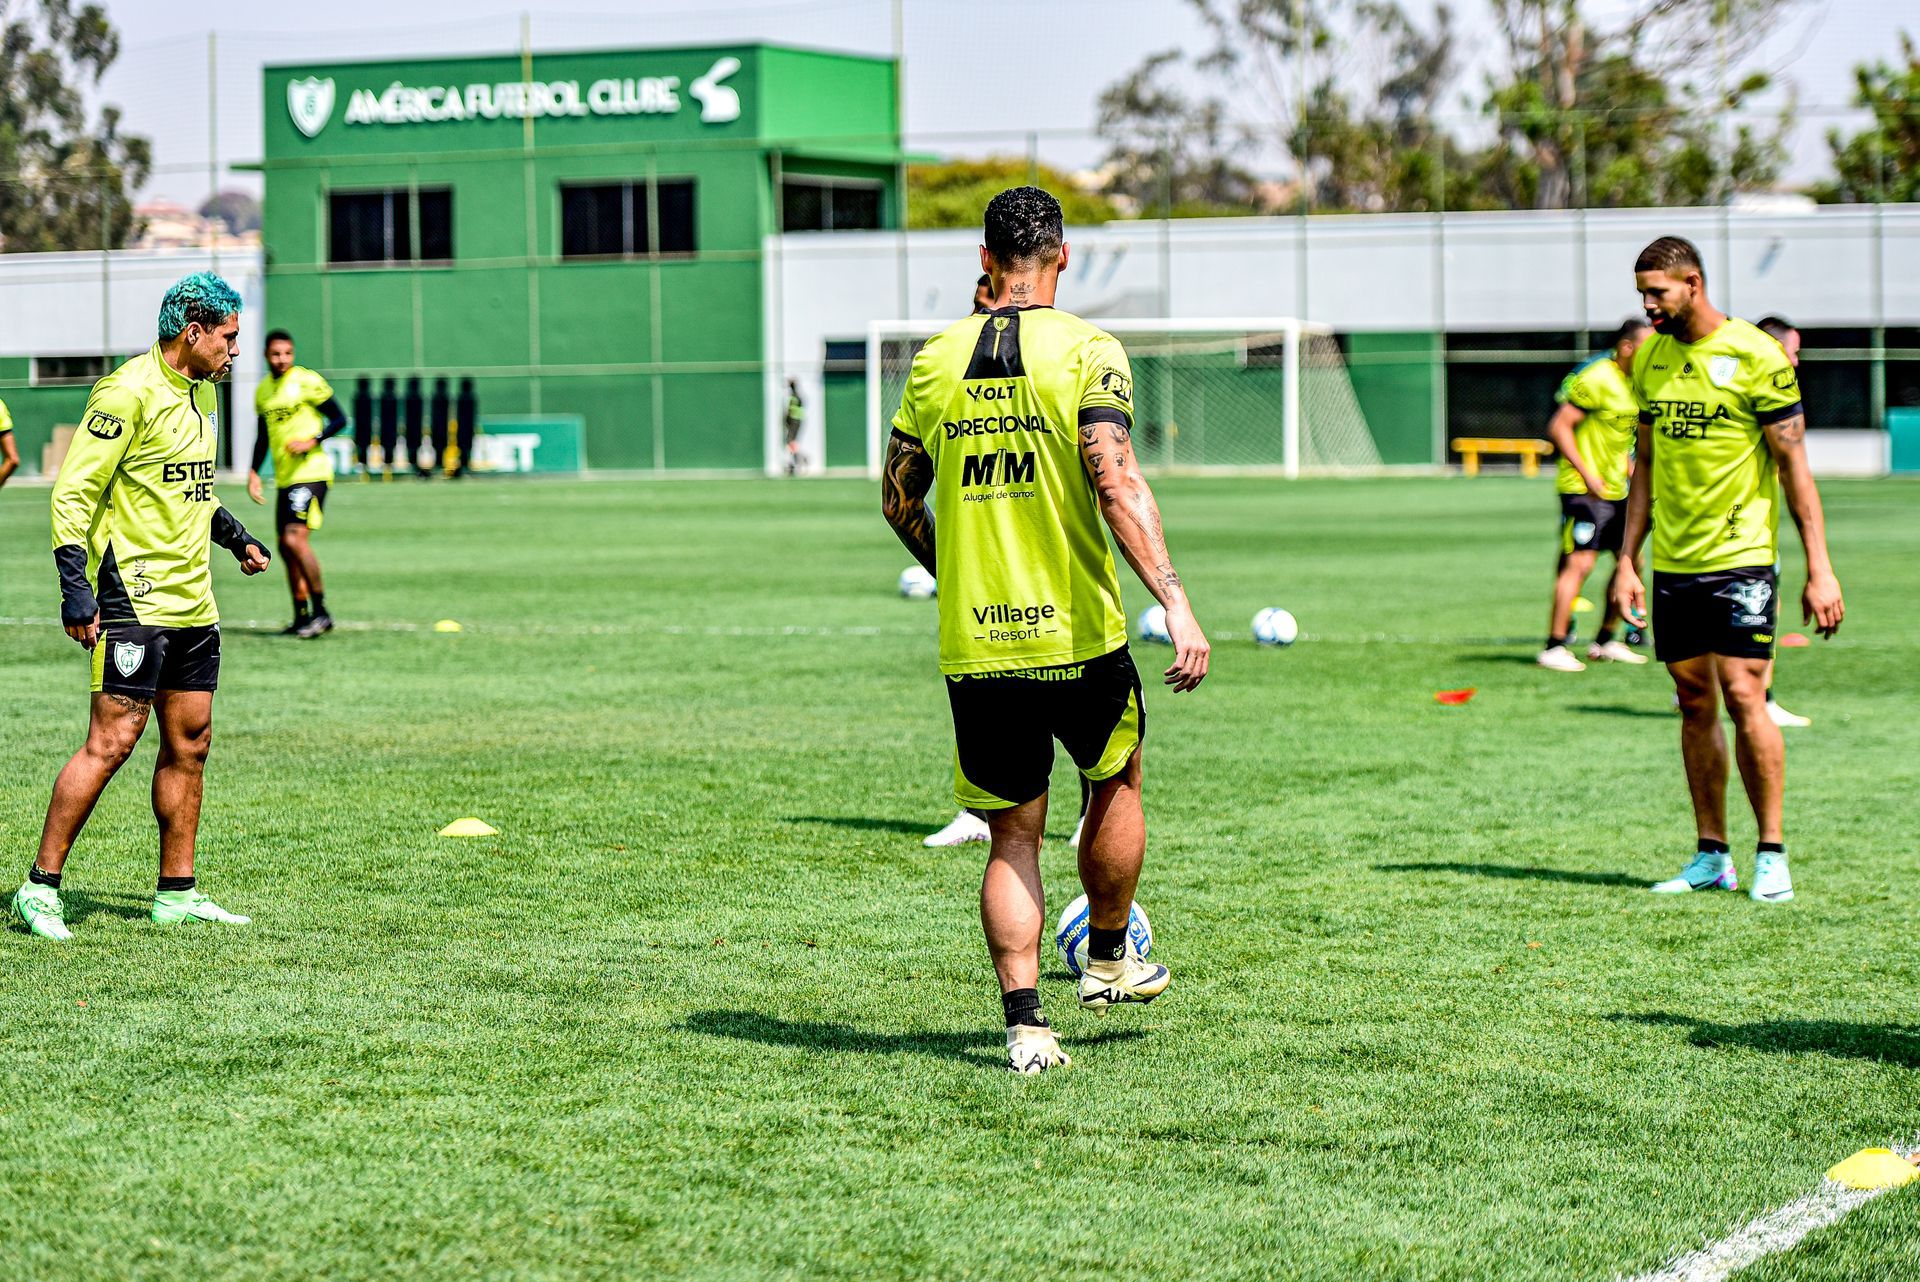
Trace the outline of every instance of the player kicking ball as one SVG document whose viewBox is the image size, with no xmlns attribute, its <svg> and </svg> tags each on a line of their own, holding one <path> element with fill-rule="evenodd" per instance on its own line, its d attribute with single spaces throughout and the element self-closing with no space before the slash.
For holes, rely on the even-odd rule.
<svg viewBox="0 0 1920 1282">
<path fill-rule="evenodd" d="M 325 500 L 334 477 L 333 464 L 320 442 L 346 430 L 349 422 L 326 379 L 295 362 L 294 341 L 285 330 L 268 333 L 264 349 L 271 376 L 256 388 L 257 430 L 246 490 L 255 504 L 264 502 L 259 468 L 271 451 L 277 488 L 275 524 L 293 606 L 293 621 L 281 634 L 312 640 L 333 629 L 334 621 L 327 610 L 320 564 L 311 546 L 310 534 L 321 527 Z"/>
<path fill-rule="evenodd" d="M 59 942 L 71 938 L 59 892 L 65 862 L 103 790 L 132 752 L 153 713 L 157 711 L 161 737 L 151 792 L 160 840 L 159 879 L 150 917 L 162 926 L 204 921 L 245 925 L 250 918 L 229 913 L 196 889 L 195 847 L 221 649 L 208 555 L 213 542 L 231 551 L 249 576 L 269 567 L 269 554 L 213 496 L 217 441 L 215 384 L 228 376 L 237 344 L 241 299 L 228 283 L 209 272 L 176 282 L 161 302 L 157 344 L 95 384 L 52 493 L 54 556 L 61 586 L 63 627 L 92 657 L 91 713 L 87 739 L 56 779 L 35 863 L 12 903 L 33 934 Z"/>
<path fill-rule="evenodd" d="M 1537 660 L 1541 667 L 1564 672 L 1582 672 L 1586 666 L 1567 647 L 1575 599 L 1602 551 L 1620 559 L 1623 511 L 1632 466 L 1639 407 L 1628 379 L 1634 354 L 1650 329 L 1637 317 L 1624 323 L 1615 333 L 1607 351 L 1569 373 L 1555 397 L 1560 404 L 1547 430 L 1560 455 L 1556 483 L 1561 505 L 1561 540 L 1546 644 Z M 1587 655 L 1589 661 L 1643 664 L 1648 660 L 1613 635 L 1621 621 L 1610 599 L 1603 623 Z"/>
<path fill-rule="evenodd" d="M 1633 563 L 1654 511 L 1652 565 L 1656 656 L 1672 674 L 1682 711 L 1682 753 L 1697 826 L 1697 854 L 1678 876 L 1651 888 L 1660 894 L 1738 888 L 1725 818 L 1728 754 L 1717 705 L 1722 693 L 1735 726 L 1735 757 L 1759 829 L 1751 897 L 1760 902 L 1783 903 L 1794 897 L 1783 830 L 1784 750 L 1782 735 L 1766 708 L 1766 688 L 1776 631 L 1777 527 L 1781 494 L 1800 531 L 1807 558 L 1802 612 L 1824 637 L 1833 637 L 1844 617 L 1842 594 L 1828 557 L 1822 508 L 1804 449 L 1806 421 L 1794 368 L 1779 343 L 1748 323 L 1725 316 L 1710 303 L 1698 249 L 1681 238 L 1662 238 L 1645 247 L 1635 264 L 1635 283 L 1654 331 L 1633 359 L 1632 384 L 1640 402 L 1639 459 L 1629 494 L 1623 549 L 1614 588 L 1615 605 L 1631 620 L 1645 619 L 1647 594 Z"/>
<path fill-rule="evenodd" d="M 1077 861 L 1090 906 L 1088 960 L 1077 995 L 1092 1010 L 1155 999 L 1171 982 L 1167 968 L 1128 955 L 1125 933 L 1145 850 L 1141 762 L 1144 721 L 1140 680 L 1130 657 L 1118 581 L 1102 522 L 1166 613 L 1176 656 L 1164 679 L 1179 692 L 1194 690 L 1207 673 L 1209 649 L 1167 551 L 1158 509 L 1131 447 L 1131 370 L 1119 342 L 1093 325 L 1052 306 L 1068 253 L 1059 203 L 1039 188 L 1019 187 L 997 195 L 986 209 L 981 264 L 992 280 L 994 306 L 937 334 L 917 353 L 893 428 L 883 471 L 883 513 L 906 547 L 939 581 L 940 659 L 955 726 L 955 800 L 985 813 L 992 841 L 980 895 L 981 920 L 1002 993 L 1010 1070 L 1035 1074 L 1070 1062 L 1043 1014 L 1036 982 L 1045 917 L 1039 858 L 1055 739 L 1061 740 L 1092 790 Z M 925 500 L 937 488 L 938 526 Z"/>
</svg>

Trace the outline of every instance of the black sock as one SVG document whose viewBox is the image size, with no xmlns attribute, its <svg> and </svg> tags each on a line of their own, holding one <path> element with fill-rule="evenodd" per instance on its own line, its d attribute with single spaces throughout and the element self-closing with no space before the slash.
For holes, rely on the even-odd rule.
<svg viewBox="0 0 1920 1282">
<path fill-rule="evenodd" d="M 1024 988 L 1003 993 L 1003 1006 L 1007 1026 L 1023 1025 L 1049 1027 L 1048 1022 L 1041 1010 L 1040 998 L 1036 988 Z"/>
<path fill-rule="evenodd" d="M 1725 855 L 1729 853 L 1729 846 L 1724 840 L 1701 838 L 1698 841 L 1698 852 L 1704 854 L 1710 854 Z"/>
<path fill-rule="evenodd" d="M 323 593 L 315 592 L 312 596 L 312 612 L 314 616 L 325 615 L 327 612 Z"/>
<path fill-rule="evenodd" d="M 1613 640 L 1614 634 L 1612 627 L 1603 627 L 1597 633 L 1595 639 L 1595 644 L 1604 646 Z"/>
<path fill-rule="evenodd" d="M 1756 854 L 1774 853 L 1783 855 L 1787 852 L 1784 842 L 1775 842 L 1759 841 L 1756 847 Z"/>
<path fill-rule="evenodd" d="M 1557 636 L 1550 635 L 1547 639 L 1546 644 L 1547 649 L 1564 646 L 1567 642 L 1570 634 Z"/>
<path fill-rule="evenodd" d="M 57 890 L 61 885 L 62 873 L 44 871 L 36 864 L 31 868 L 28 881 L 32 884 L 48 886 Z"/>
<path fill-rule="evenodd" d="M 157 891 L 162 892 L 174 892 L 192 890 L 195 886 L 195 880 L 194 876 L 178 877 L 160 876 L 158 880 Z"/>
<path fill-rule="evenodd" d="M 1127 932 L 1125 927 L 1109 930 L 1089 926 L 1088 961 L 1117 961 L 1123 959 Z"/>
<path fill-rule="evenodd" d="M 311 609 L 309 600 L 305 598 L 295 598 L 293 605 L 295 622 L 303 621 L 311 617 Z"/>
</svg>

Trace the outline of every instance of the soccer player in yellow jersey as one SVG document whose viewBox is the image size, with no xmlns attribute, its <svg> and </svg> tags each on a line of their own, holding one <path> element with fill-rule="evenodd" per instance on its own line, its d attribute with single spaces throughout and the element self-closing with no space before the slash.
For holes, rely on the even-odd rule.
<svg viewBox="0 0 1920 1282">
<path fill-rule="evenodd" d="M 1078 1000 L 1089 1009 L 1152 1000 L 1169 985 L 1168 969 L 1130 954 L 1124 943 L 1146 845 L 1140 794 L 1143 709 L 1104 520 L 1131 565 L 1166 610 L 1176 658 L 1164 678 L 1178 692 L 1194 690 L 1207 673 L 1209 648 L 1170 560 L 1155 500 L 1137 465 L 1131 443 L 1131 375 L 1125 352 L 1108 333 L 1052 306 L 1069 254 L 1058 200 L 1036 187 L 999 193 L 986 208 L 981 264 L 993 280 L 993 310 L 959 321 L 928 341 L 915 358 L 883 466 L 883 514 L 910 551 L 939 581 L 940 661 L 955 725 L 955 800 L 988 814 L 991 847 L 980 895 L 982 924 L 1002 992 L 1010 1069 L 1031 1074 L 1069 1062 L 1042 1013 L 1036 984 L 1044 911 L 1039 856 L 1055 737 L 1062 742 L 1093 791 L 1079 849 L 1079 874 L 1090 903 L 1090 940 Z M 937 489 L 938 526 L 925 498 Z"/>
<path fill-rule="evenodd" d="M 1769 315 L 1756 322 L 1755 326 L 1780 343 L 1788 361 L 1797 373 L 1802 345 L 1802 337 L 1798 329 L 1785 319 L 1776 315 Z M 1770 664 L 1767 680 L 1766 698 L 1769 715 L 1776 724 L 1782 727 L 1808 728 L 1812 725 L 1811 719 L 1791 712 L 1777 702 L 1773 686 L 1773 669 Z"/>
<path fill-rule="evenodd" d="M 59 893 L 65 861 L 105 787 L 130 755 L 155 710 L 162 734 L 151 788 L 160 841 L 159 880 L 151 915 L 155 923 L 216 922 L 246 924 L 196 889 L 194 855 L 220 656 L 218 615 L 211 588 L 209 546 L 216 542 L 234 555 L 248 575 L 268 568 L 268 553 L 217 500 L 212 489 L 218 438 L 216 383 L 229 374 L 238 337 L 241 300 L 230 284 L 208 272 L 177 281 L 161 301 L 157 343 L 95 384 L 52 493 L 53 542 L 66 633 L 92 653 L 91 712 L 87 739 L 56 779 L 35 862 L 13 905 L 35 935 L 61 942 L 70 938 Z"/>
<path fill-rule="evenodd" d="M 1557 671 L 1580 672 L 1586 666 L 1567 649 L 1575 598 L 1603 550 L 1619 560 L 1625 501 L 1632 464 L 1638 408 L 1629 379 L 1633 355 L 1649 330 L 1645 320 L 1636 317 L 1619 326 L 1608 349 L 1570 372 L 1556 395 L 1559 406 L 1547 430 L 1560 455 L 1556 482 L 1561 508 L 1560 553 L 1553 594 L 1547 643 L 1537 660 L 1541 666 Z M 1647 660 L 1612 634 L 1620 619 L 1610 603 L 1587 658 L 1641 665 Z"/>
<path fill-rule="evenodd" d="M 277 488 L 275 523 L 293 604 L 294 620 L 282 633 L 312 640 L 335 626 L 326 606 L 320 563 L 310 544 L 309 532 L 320 529 L 325 501 L 334 474 L 331 460 L 319 443 L 346 430 L 349 421 L 325 378 L 295 363 L 294 341 L 284 329 L 269 332 L 264 349 L 271 376 L 256 388 L 257 429 L 247 489 L 255 504 L 263 502 L 260 466 L 271 451 Z"/>
<path fill-rule="evenodd" d="M 9 410 L 4 401 L 0 401 L 0 487 L 3 487 L 19 466 L 19 457 L 13 434 L 13 424 Z"/>
<path fill-rule="evenodd" d="M 1828 557 L 1822 509 L 1803 446 L 1806 423 L 1795 371 L 1779 344 L 1749 323 L 1723 315 L 1709 300 L 1700 253 L 1690 242 L 1670 236 L 1647 245 L 1635 263 L 1636 285 L 1654 332 L 1635 355 L 1632 382 L 1640 402 L 1639 461 L 1630 490 L 1622 555 L 1614 588 L 1615 603 L 1629 619 L 1645 618 L 1647 593 L 1633 563 L 1653 513 L 1653 615 L 1656 655 L 1673 676 L 1683 715 L 1682 752 L 1696 820 L 1698 853 L 1679 875 L 1652 888 L 1662 893 L 1738 888 L 1725 819 L 1728 756 L 1717 704 L 1722 693 L 1735 724 L 1737 764 L 1759 829 L 1751 898 L 1768 903 L 1793 898 L 1783 827 L 1784 748 L 1780 730 L 1767 713 L 1765 691 L 1775 637 L 1778 509 L 1783 491 L 1807 555 L 1802 614 L 1829 638 L 1845 617 L 1841 590 Z"/>
</svg>

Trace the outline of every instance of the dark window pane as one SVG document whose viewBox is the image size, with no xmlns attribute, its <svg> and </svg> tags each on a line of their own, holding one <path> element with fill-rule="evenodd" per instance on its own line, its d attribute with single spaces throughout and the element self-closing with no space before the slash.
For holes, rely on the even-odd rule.
<svg viewBox="0 0 1920 1282">
<path fill-rule="evenodd" d="M 824 346 L 824 370 L 829 373 L 852 374 L 865 374 L 866 368 L 867 346 L 865 340 L 826 340 Z"/>
<path fill-rule="evenodd" d="M 1838 428 L 1870 427 L 1870 363 L 1862 360 L 1822 360 L 1804 349 L 1798 372 L 1809 429 Z"/>
<path fill-rule="evenodd" d="M 1555 361 L 1535 363 L 1481 362 L 1449 364 L 1446 370 L 1449 436 L 1513 438 L 1545 437 L 1545 426 L 1554 409 L 1553 397 L 1569 366 Z"/>
<path fill-rule="evenodd" d="M 622 184 L 588 186 L 567 186 L 562 188 L 562 255 L 566 257 L 619 255 L 627 252 L 625 208 L 628 187 Z"/>
<path fill-rule="evenodd" d="M 102 356 L 42 356 L 34 358 L 34 383 L 38 385 L 84 385 L 93 383 L 108 374 L 109 358 Z"/>
<path fill-rule="evenodd" d="M 1920 361 L 1895 360 L 1887 362 L 1885 375 L 1886 391 L 1886 404 L 1890 407 L 1920 407 Z"/>
<path fill-rule="evenodd" d="M 389 192 L 362 192 L 358 193 L 331 193 L 330 198 L 330 261 L 338 263 L 390 261 L 388 216 L 390 207 Z"/>
<path fill-rule="evenodd" d="M 390 261 L 405 261 L 413 256 L 414 242 L 411 233 L 412 218 L 408 191 L 401 190 L 385 193 L 388 226 L 385 258 Z"/>
<path fill-rule="evenodd" d="M 452 194 L 450 189 L 419 190 L 417 197 L 419 220 L 419 258 L 425 261 L 444 262 L 453 260 Z"/>
<path fill-rule="evenodd" d="M 1550 352 L 1571 355 L 1575 352 L 1576 335 L 1571 331 L 1455 331 L 1445 335 L 1448 353 L 1513 352 Z"/>
<path fill-rule="evenodd" d="M 826 189 L 821 185 L 812 183 L 788 182 L 783 185 L 783 231 L 825 231 L 827 214 Z"/>
<path fill-rule="evenodd" d="M 690 179 L 658 182 L 656 200 L 659 224 L 657 253 L 693 253 L 697 248 L 695 226 L 694 184 Z"/>
<path fill-rule="evenodd" d="M 835 186 L 831 191 L 830 225 L 833 230 L 874 230 L 880 227 L 881 190 L 877 187 L 859 186 Z"/>
</svg>

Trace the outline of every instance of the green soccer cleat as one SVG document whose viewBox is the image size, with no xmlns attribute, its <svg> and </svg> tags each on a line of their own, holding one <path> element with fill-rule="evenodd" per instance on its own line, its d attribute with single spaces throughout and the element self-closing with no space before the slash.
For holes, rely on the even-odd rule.
<svg viewBox="0 0 1920 1282">
<path fill-rule="evenodd" d="M 181 891 L 160 891 L 156 893 L 151 916 L 155 924 L 172 926 L 194 921 L 213 922 L 238 925 L 250 924 L 252 918 L 228 912 L 196 889 Z"/>
<path fill-rule="evenodd" d="M 13 908 L 33 934 L 57 942 L 68 942 L 72 935 L 64 920 L 64 907 L 57 890 L 52 887 L 30 882 L 22 885 L 13 898 Z"/>
</svg>

